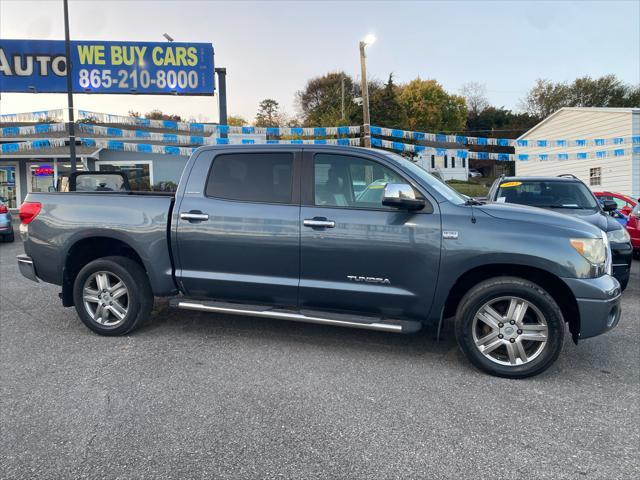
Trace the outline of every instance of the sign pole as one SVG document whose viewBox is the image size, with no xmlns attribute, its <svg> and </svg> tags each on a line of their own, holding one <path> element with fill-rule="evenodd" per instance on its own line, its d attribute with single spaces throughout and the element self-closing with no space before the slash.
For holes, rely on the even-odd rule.
<svg viewBox="0 0 640 480">
<path fill-rule="evenodd" d="M 65 36 L 66 73 L 67 94 L 68 102 L 68 122 L 69 136 L 70 158 L 70 172 L 72 173 L 76 171 L 76 145 L 74 112 L 72 88 L 73 90 L 71 66 L 71 52 L 69 26 L 68 5 L 68 0 L 63 0 L 64 10 Z"/>
<path fill-rule="evenodd" d="M 219 108 L 219 125 L 227 125 L 228 120 L 227 117 L 227 109 L 226 86 L 226 68 L 215 68 L 215 72 L 218 78 L 218 82 Z M 227 133 L 221 133 L 220 136 L 222 138 L 227 138 Z"/>
</svg>

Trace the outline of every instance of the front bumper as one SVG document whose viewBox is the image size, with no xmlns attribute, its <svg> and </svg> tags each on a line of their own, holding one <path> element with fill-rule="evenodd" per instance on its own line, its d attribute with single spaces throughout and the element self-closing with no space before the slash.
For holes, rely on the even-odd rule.
<svg viewBox="0 0 640 480">
<path fill-rule="evenodd" d="M 36 273 L 32 258 L 27 255 L 22 254 L 17 256 L 18 265 L 20 271 L 23 276 L 35 282 L 39 282 Z"/>
<path fill-rule="evenodd" d="M 621 317 L 621 290 L 619 282 L 613 276 L 605 275 L 594 279 L 581 279 L 567 278 L 563 279 L 575 296 L 580 316 L 580 330 L 577 338 L 583 339 L 593 337 L 607 332 L 617 325 Z"/>
</svg>

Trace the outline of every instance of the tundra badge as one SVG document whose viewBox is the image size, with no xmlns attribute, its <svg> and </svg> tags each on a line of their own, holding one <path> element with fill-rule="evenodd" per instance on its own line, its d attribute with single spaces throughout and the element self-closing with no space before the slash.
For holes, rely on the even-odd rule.
<svg viewBox="0 0 640 480">
<path fill-rule="evenodd" d="M 357 276 L 347 275 L 347 277 L 350 281 L 357 282 L 371 283 L 384 284 L 388 285 L 390 284 L 390 280 L 386 278 L 373 277 Z"/>
</svg>

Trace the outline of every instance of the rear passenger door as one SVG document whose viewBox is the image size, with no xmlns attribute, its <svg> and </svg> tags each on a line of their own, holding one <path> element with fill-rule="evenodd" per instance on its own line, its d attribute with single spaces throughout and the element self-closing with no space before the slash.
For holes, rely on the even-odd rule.
<svg viewBox="0 0 640 480">
<path fill-rule="evenodd" d="M 198 158 L 189 176 L 181 202 L 177 207 L 177 276 L 183 290 L 190 296 L 246 303 L 253 303 L 292 307 L 297 305 L 299 266 L 300 207 L 299 202 L 299 149 L 265 149 L 233 149 L 204 151 L 205 159 Z"/>
</svg>

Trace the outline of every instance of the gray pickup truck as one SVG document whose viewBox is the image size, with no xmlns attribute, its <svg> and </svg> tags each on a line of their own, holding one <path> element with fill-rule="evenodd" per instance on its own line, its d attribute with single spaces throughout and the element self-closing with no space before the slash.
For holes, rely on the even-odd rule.
<svg viewBox="0 0 640 480">
<path fill-rule="evenodd" d="M 85 325 L 101 335 L 128 334 L 150 316 L 155 297 L 173 297 L 170 304 L 178 308 L 404 333 L 431 327 L 440 334 L 444 322 L 454 317 L 457 342 L 472 363 L 489 374 L 514 378 L 535 375 L 549 367 L 561 352 L 567 323 L 574 340 L 599 335 L 614 327 L 620 319 L 620 284 L 611 275 L 611 253 L 608 238 L 600 229 L 577 219 L 527 206 L 500 204 L 481 205 L 459 194 L 405 158 L 381 150 L 319 145 L 201 147 L 189 159 L 175 195 L 139 194 L 110 187 L 105 176 L 98 190 L 28 194 L 20 212 L 25 254 L 18 257 L 20 269 L 27 278 L 60 285 L 63 306 L 74 306 Z"/>
</svg>

